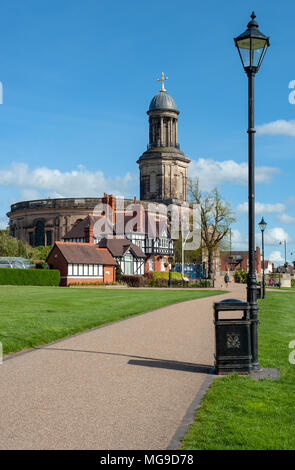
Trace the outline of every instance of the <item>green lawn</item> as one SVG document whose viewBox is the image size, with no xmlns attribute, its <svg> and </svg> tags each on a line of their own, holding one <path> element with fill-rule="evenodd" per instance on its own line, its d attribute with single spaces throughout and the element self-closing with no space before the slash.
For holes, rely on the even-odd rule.
<svg viewBox="0 0 295 470">
<path fill-rule="evenodd" d="M 270 289 L 278 291 L 283 290 L 289 290 L 294 292 L 295 291 L 295 287 L 280 287 L 282 288 L 271 286 L 266 286 L 266 289 Z"/>
<path fill-rule="evenodd" d="M 295 296 L 291 293 L 276 293 L 266 292 L 266 299 L 259 301 L 260 324 L 259 329 L 259 361 L 262 366 L 279 368 L 281 372 L 281 378 L 277 381 L 266 380 L 256 381 L 248 377 L 240 377 L 236 374 L 222 378 L 216 378 L 206 395 L 195 417 L 195 421 L 184 438 L 182 444 L 182 449 L 224 449 L 269 450 L 274 449 L 295 450 L 295 365 L 290 364 L 288 359 L 290 353 L 289 342 L 295 338 Z"/>
<path fill-rule="evenodd" d="M 142 289 L 134 290 L 124 289 L 36 287 L 22 286 L 0 286 L 0 340 L 3 344 L 3 350 L 4 354 L 15 352 L 43 344 L 104 324 L 119 320 L 123 318 L 178 302 L 209 296 L 224 292 L 220 291 L 192 290 L 148 290 Z"/>
</svg>

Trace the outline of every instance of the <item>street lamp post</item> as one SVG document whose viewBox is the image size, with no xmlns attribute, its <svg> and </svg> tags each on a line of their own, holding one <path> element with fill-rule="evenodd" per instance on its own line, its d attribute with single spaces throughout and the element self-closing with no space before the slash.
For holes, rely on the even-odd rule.
<svg viewBox="0 0 295 470">
<path fill-rule="evenodd" d="M 254 151 L 254 135 L 255 131 L 254 124 L 254 78 L 260 67 L 269 44 L 269 38 L 259 31 L 257 22 L 255 20 L 256 15 L 252 11 L 251 20 L 248 24 L 246 31 L 234 39 L 237 48 L 245 71 L 248 77 L 248 179 L 249 233 L 248 247 L 249 255 L 249 269 L 247 283 L 247 299 L 250 305 L 251 333 L 252 365 L 252 369 L 259 370 L 260 366 L 258 362 L 258 331 L 257 282 L 255 270 L 255 174 Z"/>
<path fill-rule="evenodd" d="M 283 245 L 284 242 L 285 256 L 285 268 L 286 268 L 288 264 L 287 263 L 287 247 L 286 249 L 287 243 L 285 239 L 282 243 L 282 241 L 278 243 L 281 245 Z"/>
<path fill-rule="evenodd" d="M 262 267 L 263 265 L 262 274 L 262 297 L 264 300 L 265 296 L 265 275 L 264 268 L 265 270 L 264 263 L 264 232 L 267 225 L 266 221 L 265 223 L 263 216 L 259 224 L 259 225 L 262 235 Z"/>
</svg>

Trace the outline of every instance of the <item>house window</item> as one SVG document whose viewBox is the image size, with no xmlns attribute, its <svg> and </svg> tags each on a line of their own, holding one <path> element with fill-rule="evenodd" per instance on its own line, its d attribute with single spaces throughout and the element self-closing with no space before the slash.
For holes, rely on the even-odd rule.
<svg viewBox="0 0 295 470">
<path fill-rule="evenodd" d="M 124 274 L 128 274 L 130 275 L 134 274 L 133 257 L 130 253 L 126 254 L 125 253 L 124 260 Z"/>
<path fill-rule="evenodd" d="M 77 276 L 82 277 L 80 276 L 91 277 L 89 276 L 103 277 L 103 265 L 83 264 L 68 264 L 68 275 L 71 276 Z"/>
<path fill-rule="evenodd" d="M 165 259 L 163 258 L 161 258 L 161 271 L 166 271 L 165 264 L 164 266 L 165 262 Z"/>
<path fill-rule="evenodd" d="M 149 271 L 154 271 L 154 259 L 153 257 L 149 259 Z"/>
</svg>

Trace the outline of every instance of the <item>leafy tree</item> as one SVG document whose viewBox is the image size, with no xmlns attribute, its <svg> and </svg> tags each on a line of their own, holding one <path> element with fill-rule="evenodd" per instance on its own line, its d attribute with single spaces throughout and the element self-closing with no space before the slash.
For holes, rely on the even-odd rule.
<svg viewBox="0 0 295 470">
<path fill-rule="evenodd" d="M 185 263 L 196 263 L 200 262 L 202 251 L 201 247 L 196 250 L 185 250 Z M 183 240 L 181 232 L 179 234 L 179 238 L 175 241 L 174 248 L 175 263 L 181 263 L 182 261 L 182 240 Z"/>
<path fill-rule="evenodd" d="M 235 218 L 229 202 L 223 200 L 217 188 L 216 188 L 209 192 L 203 192 L 200 190 L 198 178 L 188 180 L 188 188 L 191 201 L 199 205 L 200 212 L 201 236 L 201 240 L 202 248 L 206 249 L 208 256 L 208 278 L 212 279 L 214 275 L 213 270 L 213 264 L 214 254 L 229 233 L 231 224 L 235 221 Z"/>
<path fill-rule="evenodd" d="M 33 247 L 16 238 L 9 235 L 9 230 L 0 230 L 0 256 L 13 257 L 22 257 L 27 258 L 33 260 L 45 260 L 52 248 L 51 246 L 46 246 Z"/>
</svg>

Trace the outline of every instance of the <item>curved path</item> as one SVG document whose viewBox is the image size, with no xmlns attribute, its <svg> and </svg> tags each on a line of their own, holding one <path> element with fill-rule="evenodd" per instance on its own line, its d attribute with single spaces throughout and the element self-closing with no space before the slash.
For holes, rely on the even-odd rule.
<svg viewBox="0 0 295 470">
<path fill-rule="evenodd" d="M 8 358 L 0 367 L 0 449 L 158 449 L 177 448 L 181 435 L 185 432 L 184 423 L 191 419 L 208 378 L 212 377 L 214 347 L 213 302 L 232 297 L 245 299 L 245 286 L 232 284 L 230 288 L 231 293 L 207 298 L 189 301 L 162 308 L 68 338 L 42 348 Z"/>
</svg>

